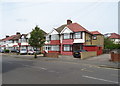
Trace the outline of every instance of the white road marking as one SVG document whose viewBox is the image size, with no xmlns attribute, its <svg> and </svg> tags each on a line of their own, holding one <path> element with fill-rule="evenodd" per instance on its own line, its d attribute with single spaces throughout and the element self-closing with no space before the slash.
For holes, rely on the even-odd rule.
<svg viewBox="0 0 120 86">
<path fill-rule="evenodd" d="M 118 84 L 118 82 L 109 80 L 101 79 L 102 78 L 97 78 L 89 76 L 85 76 L 83 75 L 82 77 L 93 79 L 99 80 L 102 81 L 114 83 Z"/>
</svg>

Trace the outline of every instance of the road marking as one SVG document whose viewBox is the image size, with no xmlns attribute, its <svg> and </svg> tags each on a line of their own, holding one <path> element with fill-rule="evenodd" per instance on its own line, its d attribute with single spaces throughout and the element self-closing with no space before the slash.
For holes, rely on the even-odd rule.
<svg viewBox="0 0 120 86">
<path fill-rule="evenodd" d="M 80 70 L 88 72 L 92 72 L 94 71 L 88 70 L 85 68 L 84 68 Z"/>
<path fill-rule="evenodd" d="M 89 76 L 85 76 L 83 75 L 82 77 L 93 79 L 100 80 L 101 81 L 110 82 L 118 84 L 118 82 L 109 80 L 101 79 L 102 78 L 97 78 Z"/>
</svg>

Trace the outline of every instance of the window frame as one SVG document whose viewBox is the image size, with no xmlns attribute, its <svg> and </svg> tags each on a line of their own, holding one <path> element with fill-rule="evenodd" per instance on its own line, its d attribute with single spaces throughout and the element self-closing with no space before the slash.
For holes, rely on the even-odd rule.
<svg viewBox="0 0 120 86">
<path fill-rule="evenodd" d="M 64 33 L 63 36 L 63 39 L 73 39 L 73 34 L 72 33 Z M 69 34 L 69 38 L 65 38 L 64 36 L 67 34 L 68 35 Z"/>
<path fill-rule="evenodd" d="M 96 35 L 93 35 L 92 39 L 95 40 L 97 40 L 97 37 Z M 95 36 L 96 38 L 94 38 Z"/>
<path fill-rule="evenodd" d="M 56 40 L 60 40 L 60 38 L 59 34 L 55 34 L 50 36 L 50 40 Z M 58 36 L 58 39 L 56 38 L 57 39 L 52 39 L 54 36 L 55 37 Z M 52 37 L 52 36 L 53 36 L 53 37 Z"/>
<path fill-rule="evenodd" d="M 63 51 L 65 52 L 69 52 L 73 51 L 73 49 L 72 45 L 66 44 L 64 45 L 63 46 Z M 69 50 L 65 50 L 64 47 L 67 45 L 69 45 Z"/>
<path fill-rule="evenodd" d="M 74 39 L 82 39 L 83 37 L 82 36 L 82 32 L 75 32 L 74 35 Z M 78 38 L 76 38 L 76 33 L 80 35 L 80 37 Z"/>
</svg>

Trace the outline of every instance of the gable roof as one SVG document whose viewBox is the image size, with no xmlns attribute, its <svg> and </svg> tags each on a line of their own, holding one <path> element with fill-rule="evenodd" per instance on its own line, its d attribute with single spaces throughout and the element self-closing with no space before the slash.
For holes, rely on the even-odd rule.
<svg viewBox="0 0 120 86">
<path fill-rule="evenodd" d="M 120 39 L 120 35 L 115 33 L 111 33 L 111 36 L 107 37 L 109 38 L 113 38 Z"/>
<path fill-rule="evenodd" d="M 98 34 L 102 35 L 100 32 L 96 31 L 92 31 L 90 32 L 94 35 L 98 35 Z"/>
<path fill-rule="evenodd" d="M 72 23 L 66 26 L 68 27 L 68 28 L 74 32 L 78 32 L 83 31 L 87 32 L 91 34 L 90 32 L 83 27 L 77 23 Z"/>
<path fill-rule="evenodd" d="M 17 40 L 20 39 L 21 35 L 22 34 L 17 34 L 19 35 L 14 36 L 13 40 Z"/>
<path fill-rule="evenodd" d="M 3 39 L 3 41 L 11 40 L 17 35 L 13 35 L 9 37 Z"/>
<path fill-rule="evenodd" d="M 67 25 L 68 24 L 63 24 L 65 25 L 62 25 L 59 27 L 55 29 L 59 34 Z"/>
</svg>

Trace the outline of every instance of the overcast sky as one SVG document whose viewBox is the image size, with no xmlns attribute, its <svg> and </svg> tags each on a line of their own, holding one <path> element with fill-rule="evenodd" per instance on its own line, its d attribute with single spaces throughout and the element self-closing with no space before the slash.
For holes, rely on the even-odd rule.
<svg viewBox="0 0 120 86">
<path fill-rule="evenodd" d="M 118 0 L 92 0 L 84 0 L 86 1 L 79 0 L 81 1 L 75 0 L 66 0 L 62 1 L 54 0 L 34 0 L 30 1 L 26 0 L 10 0 L 2 0 L 0 4 L 0 11 L 2 15 L 0 15 L 0 38 L 4 38 L 6 34 L 7 35 L 13 35 L 17 32 L 19 32 L 23 34 L 28 33 L 37 25 L 42 29 L 47 32 L 49 32 L 54 28 L 56 28 L 63 24 L 66 24 L 66 20 L 70 18 L 73 22 L 77 22 L 88 30 L 91 31 L 95 31 L 97 30 L 104 34 L 105 33 L 114 32 L 118 33 Z M 102 2 L 105 1 L 107 2 Z"/>
</svg>

